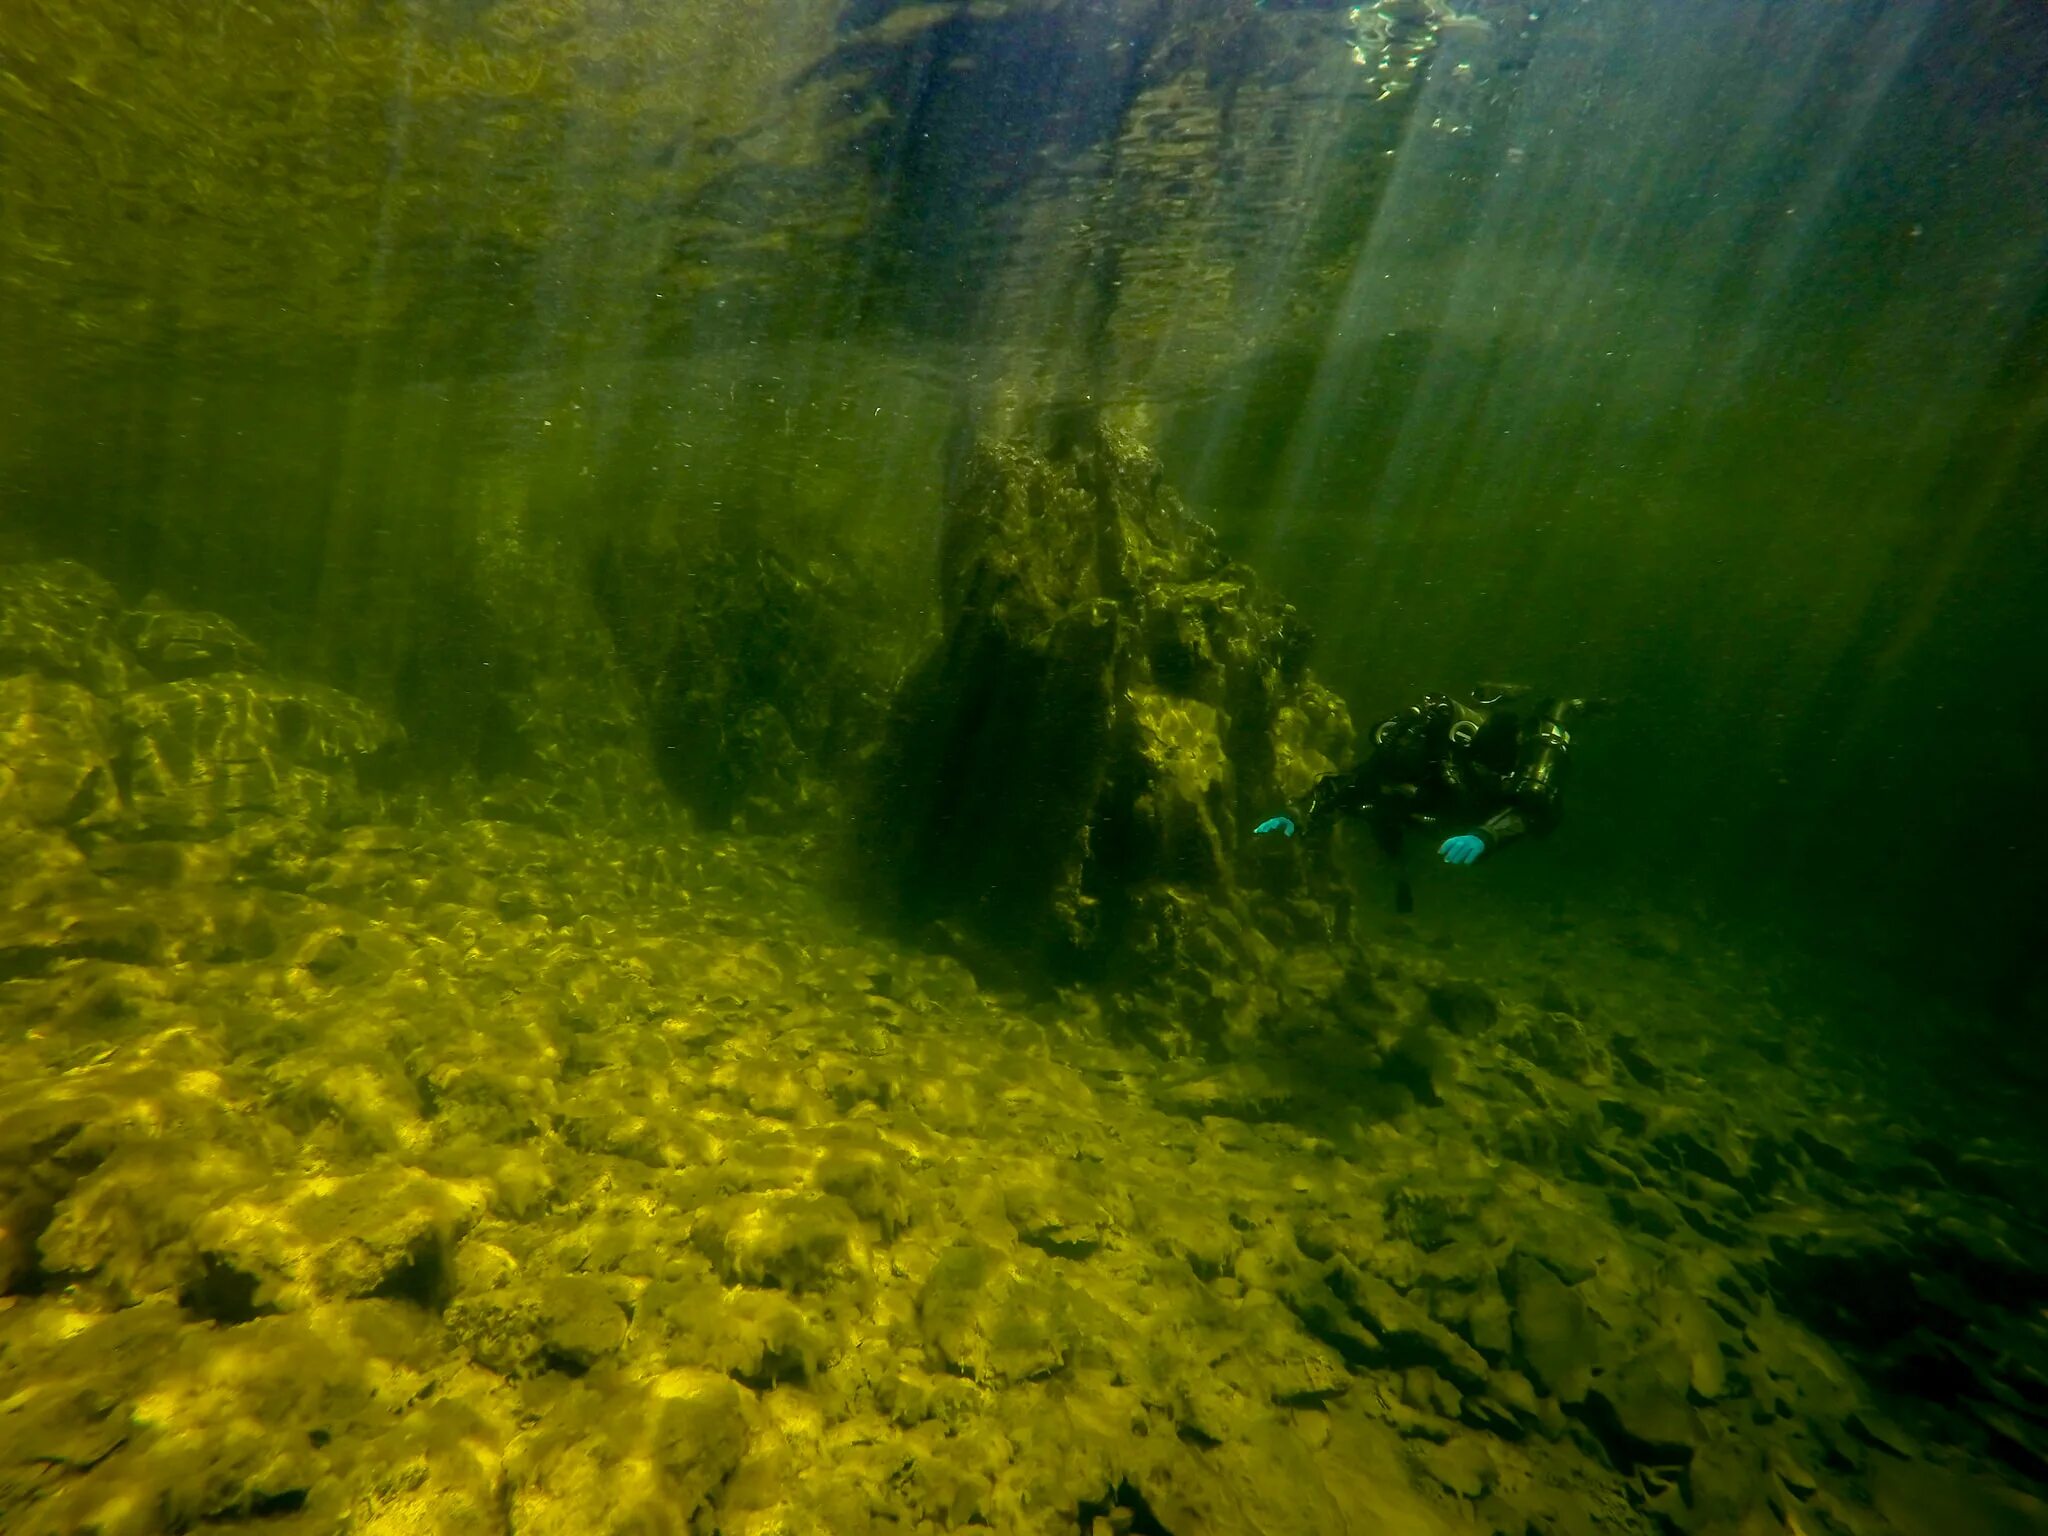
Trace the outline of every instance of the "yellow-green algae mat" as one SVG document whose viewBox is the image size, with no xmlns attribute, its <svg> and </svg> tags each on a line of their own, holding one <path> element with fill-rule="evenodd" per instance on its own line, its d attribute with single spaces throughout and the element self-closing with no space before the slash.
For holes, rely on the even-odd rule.
<svg viewBox="0 0 2048 1536">
<path fill-rule="evenodd" d="M 242 1523 L 273 1532 L 1105 1532 L 1238 1533 L 2015 1532 L 2044 1529 L 2027 1495 L 1919 1454 L 1830 1347 L 1762 1301 L 1738 1312 L 1731 1254 L 1674 1217 L 1661 1237 L 1618 1227 L 1605 1196 L 1499 1150 L 1583 1114 L 1617 1148 L 1581 1081 L 1604 1082 L 1603 1050 L 1559 1012 L 1508 1004 L 1512 1029 L 1551 1023 L 1555 1074 L 1475 1040 L 1436 1060 L 1439 1103 L 1319 1135 L 1258 1112 L 1276 1093 L 1252 1068 L 1171 1064 L 1108 1043 L 1085 1002 L 1030 1007 L 985 995 L 960 966 L 867 936 L 806 891 L 807 851 L 790 843 L 562 837 L 499 822 L 422 821 L 321 833 L 276 820 L 213 842 L 133 844 L 90 858 L 61 833 L 17 827 L 3 838 L 15 974 L 0 986 L 0 1271 L 0 1527 L 10 1534 L 167 1532 Z M 1445 1012 L 1442 965 L 1388 956 L 1381 971 L 1392 1028 Z M 1698 1095 L 1677 1082 L 1606 1098 L 1706 1137 Z M 1552 1108 L 1517 1122 L 1481 1089 L 1494 1072 L 1544 1076 Z M 1616 1467 L 1583 1429 L 1585 1404 L 1605 1403 L 1637 1465 Z"/>
</svg>

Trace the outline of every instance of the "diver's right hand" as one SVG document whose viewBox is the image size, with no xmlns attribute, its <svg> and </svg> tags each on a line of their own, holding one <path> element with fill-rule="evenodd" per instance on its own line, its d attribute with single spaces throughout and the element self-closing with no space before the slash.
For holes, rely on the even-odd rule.
<svg viewBox="0 0 2048 1536">
<path fill-rule="evenodd" d="M 1283 815 L 1270 818 L 1263 822 L 1253 829 L 1253 836 L 1263 835 L 1278 831 L 1289 837 L 1296 835 L 1296 825 L 1290 818 Z"/>
</svg>

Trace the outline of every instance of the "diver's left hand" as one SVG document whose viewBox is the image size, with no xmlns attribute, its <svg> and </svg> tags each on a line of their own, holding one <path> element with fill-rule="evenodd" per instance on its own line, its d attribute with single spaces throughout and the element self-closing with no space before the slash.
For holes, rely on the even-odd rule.
<svg viewBox="0 0 2048 1536">
<path fill-rule="evenodd" d="M 1451 837 L 1441 844 L 1439 851 L 1446 863 L 1456 865 L 1469 865 L 1475 863 L 1486 850 L 1485 840 L 1474 834 L 1462 834 Z"/>
</svg>

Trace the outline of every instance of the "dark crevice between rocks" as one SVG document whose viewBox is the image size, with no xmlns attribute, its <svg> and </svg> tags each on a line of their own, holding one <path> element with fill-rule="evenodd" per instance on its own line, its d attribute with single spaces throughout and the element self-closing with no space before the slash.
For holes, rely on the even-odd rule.
<svg viewBox="0 0 2048 1536">
<path fill-rule="evenodd" d="M 1733 1190 L 1746 1193 L 1744 1179 L 1712 1148 L 1689 1133 L 1679 1132 L 1657 1137 L 1649 1144 L 1666 1168 L 1677 1168 L 1701 1175 Z"/>
<path fill-rule="evenodd" d="M 146 929 L 131 937 L 108 937 L 45 945 L 27 945 L 0 947 L 0 982 L 39 979 L 47 975 L 63 962 L 73 960 L 92 960 L 128 965 L 150 965 L 157 959 L 154 931 Z"/>
<path fill-rule="evenodd" d="M 1814 1136 L 1811 1132 L 1802 1128 L 1795 1131 L 1792 1138 L 1795 1144 L 1814 1166 L 1839 1178 L 1860 1182 L 1856 1164 L 1847 1154 Z"/>
<path fill-rule="evenodd" d="M 202 1256 L 202 1273 L 178 1292 L 180 1306 L 197 1317 L 226 1326 L 236 1326 L 279 1311 L 277 1307 L 255 1300 L 261 1283 L 256 1277 L 234 1266 L 219 1255 L 210 1253 Z"/>
<path fill-rule="evenodd" d="M 440 1112 L 440 1096 L 430 1077 L 423 1073 L 414 1076 L 411 1080 L 420 1105 L 423 1118 L 434 1119 Z"/>
<path fill-rule="evenodd" d="M 2048 1487 L 2048 1460 L 2034 1446 L 2019 1438 L 1998 1423 L 1992 1422 L 1979 1415 L 1973 1416 L 1984 1437 L 1984 1445 L 1989 1454 L 2009 1468 L 2038 1485 Z M 2032 1426 L 2037 1432 L 2041 1426 Z"/>
<path fill-rule="evenodd" d="M 1638 1084 L 1657 1091 L 1664 1087 L 1666 1078 L 1664 1071 L 1650 1058 L 1642 1053 L 1633 1040 L 1627 1036 L 1615 1035 L 1610 1041 L 1610 1048 L 1615 1058 Z"/>
<path fill-rule="evenodd" d="M 1742 1233 L 1736 1228 L 1714 1221 L 1692 1202 L 1675 1199 L 1672 1204 L 1689 1227 L 1706 1239 L 1725 1248 L 1737 1248 L 1742 1240 Z"/>
<path fill-rule="evenodd" d="M 1299 1410 L 1325 1410 L 1333 1400 L 1344 1395 L 1350 1389 L 1346 1383 L 1337 1383 L 1325 1388 L 1307 1389 L 1275 1395 L 1272 1400 L 1276 1407 Z M 1208 1444 L 1222 1443 L 1209 1438 Z M 1182 1438 L 1188 1438 L 1184 1431 Z"/>
<path fill-rule="evenodd" d="M 1626 1421 L 1618 1405 L 1602 1390 L 1595 1387 L 1574 1410 L 1592 1432 L 1617 1470 L 1626 1474 L 1642 1469 L 1653 1469 L 1662 1476 L 1682 1479 L 1695 1451 L 1689 1440 L 1656 1438 L 1644 1434 L 1637 1425 Z"/>
<path fill-rule="evenodd" d="M 763 1392 L 782 1385 L 806 1385 L 810 1377 L 809 1364 L 800 1350 L 766 1349 L 757 1364 L 752 1370 L 733 1370 L 730 1374 L 734 1380 L 754 1391 Z"/>
<path fill-rule="evenodd" d="M 32 1250 L 28 1261 L 13 1273 L 4 1288 L 0 1288 L 0 1295 L 28 1298 L 54 1294 L 80 1276 L 67 1272 L 46 1269 Z"/>
<path fill-rule="evenodd" d="M 1581 1145 L 1572 1149 L 1573 1165 L 1571 1170 L 1580 1181 L 1595 1186 L 1618 1186 L 1629 1191 L 1640 1191 L 1643 1186 L 1643 1178 L 1621 1158 L 1599 1148 Z"/>
<path fill-rule="evenodd" d="M 252 1491 L 244 1502 L 210 1512 L 205 1518 L 208 1524 L 230 1524 L 276 1518 L 301 1512 L 307 1501 L 309 1490 L 305 1488 L 290 1488 L 271 1491 Z"/>
<path fill-rule="evenodd" d="M 1020 1241 L 1053 1257 L 1070 1260 L 1085 1260 L 1101 1250 L 1102 1244 L 1098 1239 L 1061 1239 L 1043 1231 L 1018 1234 Z"/>
<path fill-rule="evenodd" d="M 453 1281 L 441 1241 L 431 1237 L 419 1243 L 406 1259 L 396 1266 L 370 1294 L 374 1298 L 410 1301 L 437 1315 L 444 1311 L 453 1295 Z"/>
<path fill-rule="evenodd" d="M 7 1205 L 0 1205 L 0 1229 L 11 1229 L 19 1238 L 0 1253 L 0 1295 L 29 1297 L 47 1294 L 59 1288 L 67 1278 L 43 1267 L 40 1249 L 41 1238 L 54 1217 L 59 1192 L 29 1190 Z M 36 1151 L 38 1160 L 49 1155 L 47 1148 Z"/>
<path fill-rule="evenodd" d="M 2015 1257 L 1982 1252 L 1959 1243 L 1929 1244 L 1925 1263 L 1933 1272 L 1954 1277 L 1966 1287 L 1975 1301 L 2015 1312 L 2029 1311 L 2048 1302 L 2048 1270 Z"/>
<path fill-rule="evenodd" d="M 1389 1084 L 1406 1089 L 1421 1106 L 1435 1106 L 1443 1102 L 1435 1084 L 1436 1070 L 1445 1058 L 1443 1048 L 1425 1028 L 1411 1031 L 1387 1053 L 1379 1069 L 1379 1076 Z"/>
<path fill-rule="evenodd" d="M 20 979 L 36 979 L 48 973 L 55 965 L 60 957 L 55 948 L 42 946 L 0 946 L 0 983 Z"/>
<path fill-rule="evenodd" d="M 1335 1351 L 1347 1366 L 1355 1370 L 1384 1367 L 1387 1358 L 1376 1338 L 1363 1333 L 1357 1325 L 1335 1315 L 1330 1309 L 1292 1297 L 1283 1297 L 1283 1301 L 1302 1327 L 1310 1336 Z"/>
<path fill-rule="evenodd" d="M 1922 1347 L 1910 1348 L 1892 1363 L 1879 1365 L 1873 1372 L 1873 1379 L 1889 1389 L 1931 1404 L 1952 1408 L 1982 1393 L 1983 1385 L 1976 1370 L 1949 1350 L 1928 1339 Z"/>
<path fill-rule="evenodd" d="M 542 1347 L 535 1360 L 542 1373 L 557 1373 L 573 1378 L 580 1378 L 587 1374 L 592 1364 L 591 1358 L 581 1353 L 551 1343 Z"/>
<path fill-rule="evenodd" d="M 309 1492 L 304 1487 L 252 1494 L 248 1508 L 249 1517 L 256 1519 L 267 1518 L 299 1512 L 305 1505 Z"/>
<path fill-rule="evenodd" d="M 1603 1123 L 1630 1136 L 1639 1136 L 1648 1128 L 1648 1119 L 1640 1110 L 1622 1100 L 1612 1099 L 1601 1099 L 1597 1104 Z"/>
<path fill-rule="evenodd" d="M 1090 1536 L 1098 1519 L 1109 1519 L 1113 1528 L 1128 1532 L 1130 1536 L 1174 1536 L 1158 1518 L 1137 1488 L 1125 1479 L 1098 1501 L 1081 1501 L 1077 1511 L 1077 1529 L 1085 1536 Z"/>
<path fill-rule="evenodd" d="M 1499 1018 L 1499 1004 L 1492 994 L 1479 984 L 1467 979 L 1456 979 L 1425 989 L 1430 1013 L 1459 1035 L 1476 1034 L 1492 1026 Z"/>
<path fill-rule="evenodd" d="M 1984 1196 L 2008 1203 L 2017 1203 L 2016 1198 L 2032 1195 L 2033 1182 L 2028 1173 L 1990 1160 L 1963 1155 L 1934 1138 L 1924 1137 L 1914 1141 L 1909 1150 L 1939 1178 L 1958 1191 Z"/>
</svg>

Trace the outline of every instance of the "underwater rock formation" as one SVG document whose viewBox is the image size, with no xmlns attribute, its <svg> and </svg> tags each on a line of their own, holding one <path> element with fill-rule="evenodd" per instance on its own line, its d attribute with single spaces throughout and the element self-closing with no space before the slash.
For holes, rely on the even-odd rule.
<svg viewBox="0 0 2048 1536">
<path fill-rule="evenodd" d="M 0 657 L 0 781 L 0 809 L 30 826 L 131 839 L 212 839 L 259 820 L 333 826 L 365 818 L 374 804 L 359 782 L 358 769 L 379 763 L 403 739 L 398 727 L 358 699 L 316 683 L 290 682 L 244 669 L 260 663 L 262 650 L 220 615 L 175 610 L 155 599 L 130 613 L 112 586 L 72 562 L 59 561 L 0 569 Z"/>
<path fill-rule="evenodd" d="M 75 561 L 62 560 L 0 567 L 0 674 L 35 674 L 76 684 L 96 694 L 118 693 L 128 682 L 129 661 L 115 633 L 122 600 L 110 582 Z"/>
<path fill-rule="evenodd" d="M 1257 975 L 1272 963 L 1272 934 L 1328 938 L 1339 927 L 1334 898 L 1287 849 L 1247 851 L 1253 824 L 1296 801 L 1347 757 L 1352 734 L 1345 705 L 1307 672 L 1308 634 L 1291 609 L 1259 594 L 1248 571 L 1228 563 L 1162 478 L 1158 460 L 1132 437 L 1092 419 L 1056 427 L 1049 443 L 979 441 L 968 457 L 947 511 L 940 570 L 945 636 L 896 697 L 866 835 L 901 913 L 915 925 L 943 921 L 1066 975 L 1180 988 L 1181 1018 L 1199 1034 L 1256 1031 L 1246 1015 L 1233 1016 L 1199 973 Z"/>
<path fill-rule="evenodd" d="M 486 814 L 560 829 L 587 816 L 646 820 L 661 813 L 666 799 L 649 763 L 647 730 L 640 697 L 584 585 L 556 552 L 526 548 L 511 537 L 480 540 L 458 572 L 427 587 L 409 621 L 408 644 L 385 665 L 391 674 L 363 680 L 372 698 L 388 695 L 412 742 L 411 761 L 440 775 L 455 775 L 480 787 Z"/>
<path fill-rule="evenodd" d="M 355 764 L 384 751 L 400 738 L 396 728 L 359 700 L 314 683 L 282 684 L 264 677 L 226 676 L 173 682 L 138 691 L 123 698 L 116 717 L 114 770 L 126 816 L 141 834 L 201 838 L 227 830 L 250 815 L 271 815 L 302 823 L 335 824 L 365 815 L 354 777 Z"/>
<path fill-rule="evenodd" d="M 125 618 L 121 626 L 121 636 L 154 676 L 167 681 L 216 673 L 253 671 L 265 660 L 264 649 L 222 615 L 176 609 L 154 594 Z"/>
<path fill-rule="evenodd" d="M 665 787 L 707 827 L 768 830 L 815 818 L 839 803 L 838 788 L 858 755 L 872 745 L 892 654 L 851 562 L 827 548 L 802 561 L 778 552 L 753 533 L 725 533 L 687 551 L 672 539 L 606 546 L 593 564 L 592 585 L 596 603 L 638 693 L 654 767 Z"/>
</svg>

